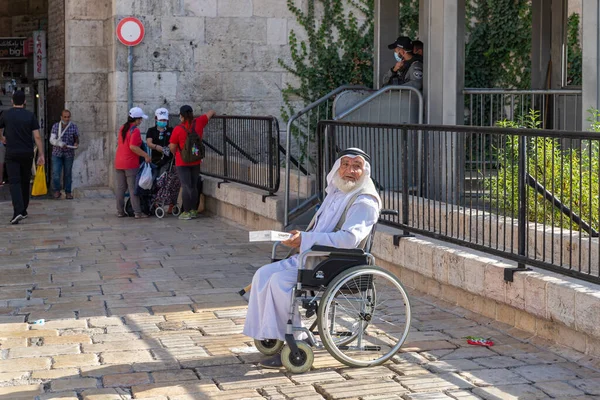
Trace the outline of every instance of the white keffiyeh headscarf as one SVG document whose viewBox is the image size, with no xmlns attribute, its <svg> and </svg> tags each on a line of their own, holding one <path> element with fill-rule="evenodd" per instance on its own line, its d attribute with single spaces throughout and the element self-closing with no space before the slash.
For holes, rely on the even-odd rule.
<svg viewBox="0 0 600 400">
<path fill-rule="evenodd" d="M 370 191 L 376 199 L 381 207 L 382 202 L 371 179 L 371 166 L 367 159 L 361 154 L 365 154 L 362 150 L 355 148 L 350 148 L 341 153 L 340 157 L 336 160 L 331 170 L 327 176 L 327 186 L 325 190 L 327 194 L 321 206 L 315 216 L 315 221 L 319 218 L 324 211 L 327 210 L 327 222 L 326 226 L 320 226 L 318 231 L 329 232 L 333 231 L 345 210 L 350 200 L 367 185 L 373 186 Z M 331 208 L 332 198 L 339 196 L 343 192 L 334 184 L 338 175 L 341 164 L 342 157 L 348 157 L 353 159 L 359 157 L 364 161 L 363 174 L 357 182 L 356 186 L 351 192 L 343 193 L 344 197 L 342 202 L 333 210 Z"/>
</svg>

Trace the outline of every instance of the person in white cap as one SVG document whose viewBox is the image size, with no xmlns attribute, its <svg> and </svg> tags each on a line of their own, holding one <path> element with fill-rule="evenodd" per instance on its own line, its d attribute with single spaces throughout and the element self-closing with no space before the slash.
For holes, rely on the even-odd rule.
<svg viewBox="0 0 600 400">
<path fill-rule="evenodd" d="M 140 157 L 144 158 L 147 163 L 151 162 L 151 156 L 141 149 L 142 141 L 139 127 L 143 119 L 149 118 L 144 113 L 142 109 L 138 107 L 134 107 L 129 112 L 128 119 L 126 123 L 120 128 L 118 136 L 118 145 L 115 158 L 116 180 L 116 194 L 117 216 L 122 217 L 126 216 L 124 208 L 125 205 L 124 196 L 128 187 L 130 196 L 136 219 L 147 218 L 146 214 L 142 213 L 139 196 L 135 195 L 136 176 L 138 172 L 140 163 Z"/>
<path fill-rule="evenodd" d="M 369 156 L 362 150 L 355 148 L 350 148 L 341 152 L 327 178 L 326 196 L 321 206 L 305 232 L 292 231 L 292 237 L 282 243 L 300 253 L 310 249 L 314 245 L 320 245 L 350 249 L 364 246 L 374 225 L 378 220 L 381 208 L 381 200 L 370 176 Z M 298 270 L 298 254 L 284 260 L 261 267 L 253 277 L 245 325 L 243 330 L 244 334 L 258 340 L 274 339 L 285 340 L 286 324 L 292 300 L 292 289 L 297 284 Z M 282 368 L 280 354 L 259 363 L 266 368 Z M 299 325 L 301 316 L 296 312 L 294 324 Z"/>
<path fill-rule="evenodd" d="M 173 157 L 169 149 L 169 145 L 172 129 L 169 125 L 169 111 L 165 108 L 158 108 L 155 113 L 155 126 L 149 128 L 146 134 L 146 140 L 148 148 L 151 150 L 152 163 L 157 166 L 157 176 L 159 176 L 168 169 L 170 163 Z"/>
</svg>

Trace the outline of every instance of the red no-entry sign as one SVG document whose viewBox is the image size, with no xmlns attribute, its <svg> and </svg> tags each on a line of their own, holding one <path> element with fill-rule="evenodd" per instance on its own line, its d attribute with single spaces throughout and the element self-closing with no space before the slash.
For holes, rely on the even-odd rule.
<svg viewBox="0 0 600 400">
<path fill-rule="evenodd" d="M 117 27 L 116 31 L 119 41 L 123 44 L 127 46 L 135 46 L 139 44 L 143 39 L 145 31 L 143 25 L 139 19 L 132 17 L 127 17 L 120 21 Z"/>
</svg>

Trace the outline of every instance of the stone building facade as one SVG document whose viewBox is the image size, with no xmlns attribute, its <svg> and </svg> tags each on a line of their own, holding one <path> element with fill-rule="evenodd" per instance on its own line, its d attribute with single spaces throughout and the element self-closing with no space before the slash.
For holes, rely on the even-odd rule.
<svg viewBox="0 0 600 400">
<path fill-rule="evenodd" d="M 115 29 L 119 21 L 126 16 L 135 16 L 145 24 L 144 42 L 134 48 L 133 68 L 134 104 L 141 107 L 151 116 L 156 108 L 163 107 L 176 111 L 183 104 L 191 104 L 197 113 L 214 108 L 219 114 L 258 115 L 279 115 L 282 103 L 281 90 L 292 77 L 278 64 L 278 59 L 289 60 L 288 36 L 292 28 L 302 35 L 295 18 L 289 11 L 285 0 L 45 0 L 22 0 L 31 4 L 42 1 L 42 8 L 47 4 L 48 38 L 48 118 L 50 123 L 58 121 L 60 109 L 64 106 L 71 110 L 73 119 L 79 126 L 82 136 L 73 169 L 75 187 L 111 185 L 116 132 L 127 116 L 128 49 L 116 39 Z M 16 2 L 12 0 L 0 0 L 0 11 Z M 295 0 L 302 7 L 303 0 Z"/>
</svg>

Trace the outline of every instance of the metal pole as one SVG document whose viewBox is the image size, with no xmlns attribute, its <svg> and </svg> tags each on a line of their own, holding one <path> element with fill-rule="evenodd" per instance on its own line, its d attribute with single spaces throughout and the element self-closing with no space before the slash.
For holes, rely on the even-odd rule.
<svg viewBox="0 0 600 400">
<path fill-rule="evenodd" d="M 527 218 L 527 195 L 526 190 L 527 160 L 526 162 L 527 154 L 526 148 L 527 144 L 527 137 L 522 134 L 519 138 L 519 142 L 518 177 L 518 254 L 521 256 L 526 256 L 526 240 Z M 519 263 L 518 268 L 525 268 L 525 264 Z"/>
<path fill-rule="evenodd" d="M 128 49 L 128 107 L 130 110 L 133 106 L 133 46 L 129 46 Z"/>
</svg>

